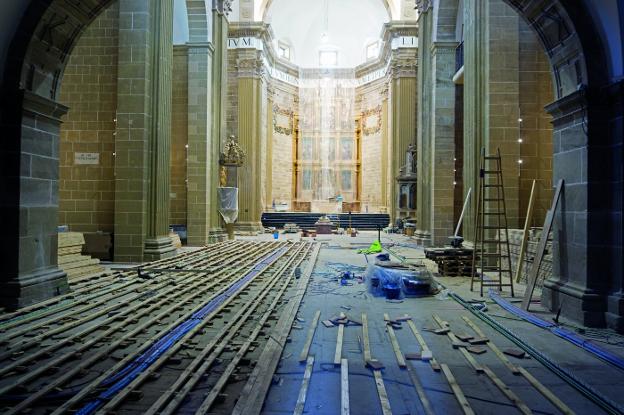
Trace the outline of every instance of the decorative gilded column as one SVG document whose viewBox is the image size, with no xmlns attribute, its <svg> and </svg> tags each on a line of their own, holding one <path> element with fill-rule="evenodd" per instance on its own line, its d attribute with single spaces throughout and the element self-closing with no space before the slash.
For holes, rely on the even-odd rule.
<svg viewBox="0 0 624 415">
<path fill-rule="evenodd" d="M 169 237 L 169 194 L 171 121 L 172 53 L 173 0 L 139 0 L 131 2 L 120 2 L 120 31 L 117 103 L 117 123 L 115 149 L 115 260 L 125 262 L 162 258 L 173 254 L 175 250 Z"/>
<path fill-rule="evenodd" d="M 242 168 L 237 169 L 238 174 L 239 200 L 239 218 L 237 224 L 237 230 L 248 232 L 259 232 L 263 229 L 260 221 L 262 212 L 262 179 L 261 168 L 264 161 L 262 154 L 262 108 L 263 68 L 261 59 L 258 51 L 249 49 L 241 51 L 237 60 L 238 82 L 238 122 L 239 144 L 247 155 L 247 159 Z"/>
</svg>

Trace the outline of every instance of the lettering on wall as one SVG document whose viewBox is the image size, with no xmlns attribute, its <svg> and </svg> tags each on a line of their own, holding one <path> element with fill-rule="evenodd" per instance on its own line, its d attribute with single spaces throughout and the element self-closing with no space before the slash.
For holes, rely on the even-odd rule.
<svg viewBox="0 0 624 415">
<path fill-rule="evenodd" d="M 75 153 L 74 164 L 77 165 L 99 165 L 99 158 L 100 154 L 98 153 L 85 153 L 77 152 Z"/>
</svg>

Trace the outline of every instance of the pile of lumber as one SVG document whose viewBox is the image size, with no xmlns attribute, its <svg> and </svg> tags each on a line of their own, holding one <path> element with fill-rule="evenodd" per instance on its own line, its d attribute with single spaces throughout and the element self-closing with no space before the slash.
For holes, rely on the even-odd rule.
<svg viewBox="0 0 624 415">
<path fill-rule="evenodd" d="M 82 233 L 74 232 L 60 232 L 58 235 L 58 267 L 68 274 L 68 280 L 76 279 L 85 276 L 104 273 L 105 269 L 100 264 L 100 260 L 81 254 L 85 241 Z"/>
<path fill-rule="evenodd" d="M 472 268 L 473 254 L 473 250 L 469 248 L 458 248 L 447 247 L 443 248 L 433 248 L 425 249 L 425 256 L 436 263 L 438 267 L 438 273 L 443 276 L 470 276 Z"/>
<path fill-rule="evenodd" d="M 284 233 L 299 233 L 301 229 L 299 227 L 296 223 L 285 223 L 284 228 Z"/>
<path fill-rule="evenodd" d="M 528 275 L 533 263 L 542 228 L 532 228 L 529 233 L 527 243 L 524 259 L 524 264 L 520 279 L 521 282 L 526 283 Z M 514 271 L 514 278 L 521 246 L 523 233 L 523 229 L 509 229 L 509 239 L 511 263 Z M 550 237 L 546 247 L 546 253 L 542 261 L 536 282 L 537 286 L 541 286 L 544 280 L 552 274 L 552 241 Z"/>
</svg>

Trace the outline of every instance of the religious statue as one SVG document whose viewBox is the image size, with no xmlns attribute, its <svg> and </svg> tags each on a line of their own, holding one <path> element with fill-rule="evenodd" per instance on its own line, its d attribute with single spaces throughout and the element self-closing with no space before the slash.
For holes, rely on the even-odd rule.
<svg viewBox="0 0 624 415">
<path fill-rule="evenodd" d="M 224 151 L 220 155 L 220 164 L 223 166 L 228 166 L 239 167 L 243 165 L 246 155 L 242 148 L 239 145 L 234 135 L 231 134 L 224 147 Z"/>
<path fill-rule="evenodd" d="M 225 166 L 221 166 L 220 171 L 220 187 L 226 187 L 227 185 L 227 169 Z"/>
</svg>

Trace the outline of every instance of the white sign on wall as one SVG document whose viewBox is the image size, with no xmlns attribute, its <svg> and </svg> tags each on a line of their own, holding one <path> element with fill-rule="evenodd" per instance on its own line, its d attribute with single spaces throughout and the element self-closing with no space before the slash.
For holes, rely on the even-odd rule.
<svg viewBox="0 0 624 415">
<path fill-rule="evenodd" d="M 228 38 L 227 45 L 228 49 L 252 49 L 263 50 L 263 43 L 261 39 L 254 37 L 240 37 L 238 38 Z"/>
<path fill-rule="evenodd" d="M 391 44 L 393 50 L 400 48 L 414 48 L 418 47 L 418 40 L 416 36 L 400 36 L 392 39 Z"/>
<path fill-rule="evenodd" d="M 100 154 L 98 153 L 83 153 L 77 152 L 76 151 L 75 156 L 74 164 L 79 165 L 99 165 L 99 158 Z"/>
</svg>

